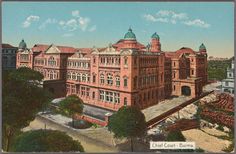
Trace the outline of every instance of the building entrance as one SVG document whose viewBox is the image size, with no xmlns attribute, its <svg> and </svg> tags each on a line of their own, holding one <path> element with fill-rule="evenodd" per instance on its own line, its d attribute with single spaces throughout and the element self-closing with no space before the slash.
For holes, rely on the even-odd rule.
<svg viewBox="0 0 236 154">
<path fill-rule="evenodd" d="M 181 89 L 181 94 L 186 96 L 190 96 L 191 95 L 191 91 L 190 87 L 186 86 L 182 86 Z"/>
</svg>

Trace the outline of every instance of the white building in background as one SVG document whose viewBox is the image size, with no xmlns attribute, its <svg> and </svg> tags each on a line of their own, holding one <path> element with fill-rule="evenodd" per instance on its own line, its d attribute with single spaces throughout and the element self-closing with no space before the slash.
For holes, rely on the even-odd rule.
<svg viewBox="0 0 236 154">
<path fill-rule="evenodd" d="M 227 78 L 223 80 L 222 81 L 222 87 L 221 91 L 223 92 L 227 92 L 233 94 L 234 94 L 234 57 L 233 57 L 229 60 L 231 60 L 231 68 L 227 68 Z"/>
</svg>

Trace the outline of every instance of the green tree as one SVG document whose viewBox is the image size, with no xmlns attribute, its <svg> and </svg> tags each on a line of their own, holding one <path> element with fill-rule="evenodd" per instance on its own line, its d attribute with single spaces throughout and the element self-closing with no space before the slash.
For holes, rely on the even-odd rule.
<svg viewBox="0 0 236 154">
<path fill-rule="evenodd" d="M 114 137 L 117 138 L 126 138 L 130 139 L 131 147 L 131 151 L 133 151 L 133 139 L 135 138 L 144 136 L 146 132 L 146 123 L 144 114 L 138 109 L 136 107 L 124 106 L 123 106 L 115 113 L 109 118 L 108 129 L 114 133 Z"/>
<path fill-rule="evenodd" d="M 77 151 L 84 152 L 84 150 L 81 144 L 77 141 L 72 139 L 72 137 L 68 136 L 66 133 L 55 130 L 44 130 L 40 129 L 42 130 L 37 130 L 25 132 L 17 137 L 14 143 L 13 144 L 11 151 L 16 152 L 75 152 Z"/>
<path fill-rule="evenodd" d="M 4 151 L 8 151 L 11 141 L 14 137 L 16 132 L 19 132 L 19 130 L 29 125 L 30 122 L 34 119 L 36 115 L 44 106 L 50 102 L 52 97 L 50 93 L 39 86 L 39 83 L 43 80 L 43 75 L 38 72 L 33 70 L 29 68 L 20 68 L 13 71 L 9 71 L 3 72 L 3 89 L 2 96 L 3 94 L 2 104 L 3 110 L 2 108 L 3 115 L 2 113 L 3 129 L 3 139 L 2 137 Z"/>
<path fill-rule="evenodd" d="M 82 99 L 81 99 L 76 95 L 69 95 L 71 96 L 67 96 L 64 100 L 60 101 L 59 106 L 63 113 L 67 115 L 72 117 L 72 127 L 74 127 L 74 114 L 81 114 L 83 111 L 83 103 Z"/>
<path fill-rule="evenodd" d="M 166 139 L 166 141 L 185 141 L 186 140 L 184 136 L 183 135 L 180 130 L 173 130 L 175 131 L 170 131 L 167 136 Z"/>
</svg>

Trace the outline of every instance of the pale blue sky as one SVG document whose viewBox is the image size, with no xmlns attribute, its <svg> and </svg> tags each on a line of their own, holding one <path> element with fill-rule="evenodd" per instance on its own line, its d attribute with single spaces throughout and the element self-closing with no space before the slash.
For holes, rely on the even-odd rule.
<svg viewBox="0 0 236 154">
<path fill-rule="evenodd" d="M 2 39 L 4 43 L 8 43 L 17 46 L 23 37 L 29 47 L 32 47 L 35 43 L 63 45 L 78 47 L 102 47 L 106 46 L 110 43 L 114 43 L 123 37 L 130 25 L 136 35 L 138 41 L 146 45 L 150 41 L 150 37 L 154 32 L 158 33 L 161 39 L 162 47 L 162 51 L 174 51 L 184 46 L 197 50 L 200 44 L 204 42 L 210 56 L 231 57 L 234 53 L 234 6 L 233 2 L 179 2 L 177 3 L 169 2 L 94 2 L 19 2 L 2 2 L 2 25 L 3 31 Z"/>
</svg>

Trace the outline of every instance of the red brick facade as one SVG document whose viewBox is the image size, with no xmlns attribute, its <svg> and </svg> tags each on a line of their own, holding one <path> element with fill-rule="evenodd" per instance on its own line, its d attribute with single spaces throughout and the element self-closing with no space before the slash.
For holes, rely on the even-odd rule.
<svg viewBox="0 0 236 154">
<path fill-rule="evenodd" d="M 159 37 L 156 33 L 152 36 L 150 44 L 146 47 L 137 41 L 134 33 L 130 28 L 128 33 L 126 33 L 125 38 L 120 40 L 116 43 L 112 44 L 105 48 L 76 48 L 51 45 L 43 45 L 37 44 L 31 49 L 19 49 L 17 56 L 17 67 L 27 66 L 40 72 L 45 76 L 44 84 L 50 87 L 50 91 L 54 92 L 56 97 L 61 97 L 64 92 L 64 96 L 72 94 L 77 94 L 85 103 L 116 111 L 122 106 L 127 105 L 133 105 L 142 109 L 155 104 L 173 95 L 189 95 L 192 97 L 198 97 L 202 92 L 202 86 L 207 83 L 207 57 L 206 50 L 201 50 L 197 52 L 189 48 L 182 48 L 174 52 L 166 52 L 161 50 L 161 45 Z M 54 84 L 61 84 L 56 86 Z"/>
</svg>

